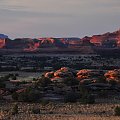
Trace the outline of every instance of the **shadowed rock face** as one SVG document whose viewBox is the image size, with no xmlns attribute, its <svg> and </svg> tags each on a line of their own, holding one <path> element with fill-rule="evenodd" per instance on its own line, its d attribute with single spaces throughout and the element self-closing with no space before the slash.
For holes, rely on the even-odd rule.
<svg viewBox="0 0 120 120">
<path fill-rule="evenodd" d="M 9 37 L 3 34 L 0 34 L 0 48 L 3 48 L 5 45 L 5 39 L 7 39 Z"/>
<path fill-rule="evenodd" d="M 4 39 L 0 39 L 0 48 L 3 48 L 5 45 L 5 40 Z"/>
<path fill-rule="evenodd" d="M 120 47 L 120 30 L 114 32 L 112 33 L 108 33 L 110 32 L 100 35 L 94 35 L 91 37 L 87 37 L 87 36 L 83 38 L 82 39 L 73 37 L 71 38 L 37 38 L 33 39 L 29 38 L 17 38 L 13 40 L 9 39 L 6 35 L 0 34 L 0 48 L 15 49 L 20 49 L 24 51 L 34 51 L 39 49 L 40 48 L 54 48 L 56 49 L 61 48 L 59 49 L 65 48 L 76 49 L 80 48 L 84 46 L 94 47 L 95 46 L 99 46 L 107 48 L 111 48 Z"/>
</svg>

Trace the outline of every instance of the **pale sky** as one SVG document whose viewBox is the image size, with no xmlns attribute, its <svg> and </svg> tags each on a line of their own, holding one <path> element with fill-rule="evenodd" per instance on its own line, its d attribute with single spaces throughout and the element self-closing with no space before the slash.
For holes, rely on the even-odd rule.
<svg viewBox="0 0 120 120">
<path fill-rule="evenodd" d="M 10 38 L 21 37 L 33 37 L 31 38 L 38 37 L 79 37 L 81 38 L 86 35 L 101 34 L 107 32 L 112 32 L 120 28 L 120 0 L 0 0 L 0 33 L 2 33 L 7 34 Z"/>
</svg>

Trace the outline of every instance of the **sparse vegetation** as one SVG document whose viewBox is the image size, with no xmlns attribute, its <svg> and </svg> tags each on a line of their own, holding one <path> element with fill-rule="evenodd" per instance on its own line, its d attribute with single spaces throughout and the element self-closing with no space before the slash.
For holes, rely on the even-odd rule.
<svg viewBox="0 0 120 120">
<path fill-rule="evenodd" d="M 32 89 L 30 88 L 29 88 L 24 91 L 20 93 L 15 93 L 17 92 L 13 93 L 12 98 L 17 101 L 26 102 L 36 102 L 40 100 L 41 96 L 40 92 Z"/>
<path fill-rule="evenodd" d="M 12 100 L 15 100 L 11 102 L 18 102 L 24 104 L 23 111 L 28 110 L 25 114 L 31 114 L 36 116 L 36 113 L 39 117 L 39 113 L 42 117 L 43 113 L 46 114 L 60 114 L 59 110 L 63 110 L 65 111 L 60 111 L 65 115 L 74 114 L 75 113 L 82 115 L 83 113 L 86 114 L 85 109 L 89 109 L 92 103 L 93 107 L 99 103 L 103 103 L 101 101 L 105 99 L 108 100 L 113 98 L 115 103 L 119 101 L 120 100 L 116 97 L 119 97 L 119 86 L 118 81 L 116 81 L 118 77 L 113 75 L 114 76 L 111 77 L 115 77 L 115 81 L 114 78 L 112 80 L 112 81 L 108 79 L 110 77 L 105 75 L 106 72 L 102 72 L 91 70 L 86 69 L 78 70 L 78 71 L 67 67 L 63 67 L 58 70 L 49 72 L 44 72 L 41 76 L 32 78 L 31 80 L 17 80 L 18 75 L 14 74 L 9 74 L 1 77 L 0 85 L 2 98 L 1 101 L 3 100 L 11 97 L 10 95 L 12 95 Z M 105 115 L 109 112 L 108 111 L 106 112 L 107 107 L 106 109 L 101 109 L 98 111 L 93 111 L 89 114 L 96 114 Z M 14 105 L 12 109 L 12 115 L 14 115 L 18 114 L 18 112 L 22 113 L 18 107 L 18 105 Z M 116 116 L 119 116 L 119 108 L 116 108 L 114 112 Z M 26 106 L 27 104 L 30 108 L 25 108 Z M 84 108 L 78 108 L 82 106 L 86 107 Z M 57 106 L 55 105 L 60 105 L 59 107 L 55 108 Z M 75 107 L 73 106 L 71 105 L 75 105 Z M 114 109 L 114 106 L 113 108 L 110 109 Z M 38 105 L 40 106 L 35 106 Z"/>
</svg>

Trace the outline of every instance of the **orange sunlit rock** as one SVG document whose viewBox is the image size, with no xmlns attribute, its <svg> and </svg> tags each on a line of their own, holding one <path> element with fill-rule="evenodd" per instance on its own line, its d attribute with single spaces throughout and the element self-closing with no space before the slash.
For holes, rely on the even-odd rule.
<svg viewBox="0 0 120 120">
<path fill-rule="evenodd" d="M 0 48 L 3 48 L 5 45 L 5 39 L 0 39 Z"/>
<path fill-rule="evenodd" d="M 111 70 L 105 73 L 104 76 L 105 76 L 107 81 L 111 81 L 112 80 L 113 81 L 120 82 L 120 69 L 114 69 L 116 70 Z"/>
</svg>

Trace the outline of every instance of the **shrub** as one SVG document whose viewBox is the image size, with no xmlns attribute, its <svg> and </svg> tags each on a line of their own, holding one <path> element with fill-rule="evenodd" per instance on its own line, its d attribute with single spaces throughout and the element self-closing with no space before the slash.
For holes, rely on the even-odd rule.
<svg viewBox="0 0 120 120">
<path fill-rule="evenodd" d="M 18 95 L 15 91 L 12 95 L 12 99 L 14 100 L 18 100 Z"/>
<path fill-rule="evenodd" d="M 6 83 L 0 82 L 0 88 L 5 88 L 6 85 L 4 84 Z"/>
<path fill-rule="evenodd" d="M 27 102 L 34 102 L 38 101 L 39 97 L 40 99 L 41 94 L 39 92 L 31 91 L 33 90 L 29 91 L 26 91 L 22 93 L 19 94 L 18 101 Z"/>
<path fill-rule="evenodd" d="M 64 79 L 64 84 L 68 85 L 66 86 L 72 86 L 80 84 L 78 83 L 80 82 L 76 79 L 72 77 L 68 77 Z"/>
<path fill-rule="evenodd" d="M 81 103 L 84 104 L 94 104 L 95 103 L 95 99 L 94 96 L 90 95 L 84 95 L 86 96 L 82 96 L 80 100 Z"/>
<path fill-rule="evenodd" d="M 94 104 L 95 103 L 95 99 L 93 95 L 89 95 L 88 98 L 88 102 L 87 100 L 88 104 Z"/>
<path fill-rule="evenodd" d="M 40 78 L 38 82 L 38 85 L 42 87 L 44 87 L 48 86 L 51 82 L 51 80 L 50 79 L 43 76 L 43 77 Z"/>
<path fill-rule="evenodd" d="M 32 111 L 33 114 L 40 114 L 40 109 L 38 108 L 33 108 Z"/>
<path fill-rule="evenodd" d="M 18 101 L 25 102 L 29 101 L 28 100 L 27 93 L 25 92 L 21 92 L 23 93 L 20 93 L 18 97 Z"/>
<path fill-rule="evenodd" d="M 116 116 L 120 116 L 120 107 L 117 106 L 114 111 Z"/>
<path fill-rule="evenodd" d="M 50 111 L 49 114 L 53 114 L 53 111 Z"/>
<path fill-rule="evenodd" d="M 48 103 L 49 105 L 49 100 L 45 100 L 43 99 L 40 101 L 43 106 L 47 105 Z"/>
<path fill-rule="evenodd" d="M 12 115 L 18 114 L 18 106 L 19 105 L 15 104 L 12 109 Z"/>
<path fill-rule="evenodd" d="M 82 86 L 80 83 L 79 88 L 79 89 L 81 96 L 89 94 L 88 90 L 85 86 L 85 85 L 82 84 Z"/>
<path fill-rule="evenodd" d="M 37 79 L 35 78 L 33 78 L 33 81 L 37 81 Z"/>
<path fill-rule="evenodd" d="M 99 97 L 106 98 L 108 97 L 108 91 L 106 90 L 100 90 L 102 91 L 98 92 Z"/>
<path fill-rule="evenodd" d="M 16 93 L 16 92 L 12 94 L 12 98 L 15 100 L 23 102 L 36 102 L 40 99 L 38 98 L 41 98 L 41 93 L 39 91 L 28 88 L 29 89 L 27 89 L 24 91 L 20 93 Z"/>
<path fill-rule="evenodd" d="M 16 80 L 18 78 L 16 76 L 12 76 L 11 78 L 12 80 Z"/>
<path fill-rule="evenodd" d="M 77 101 L 79 98 L 80 97 L 79 94 L 78 94 L 74 92 L 71 92 L 67 93 L 64 97 L 64 101 L 67 102 L 77 102 Z"/>
<path fill-rule="evenodd" d="M 102 83 L 106 83 L 107 81 L 106 82 L 106 77 L 102 76 L 98 77 L 98 78 L 97 82 Z"/>
<path fill-rule="evenodd" d="M 95 103 L 95 99 L 93 95 L 92 96 L 89 90 L 88 92 L 88 89 L 84 86 L 86 85 L 79 85 L 80 95 L 81 95 L 80 102 L 84 104 L 91 104 Z"/>
</svg>

